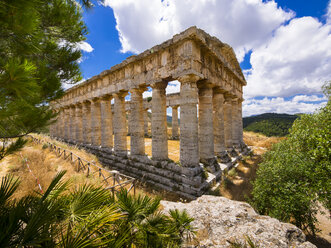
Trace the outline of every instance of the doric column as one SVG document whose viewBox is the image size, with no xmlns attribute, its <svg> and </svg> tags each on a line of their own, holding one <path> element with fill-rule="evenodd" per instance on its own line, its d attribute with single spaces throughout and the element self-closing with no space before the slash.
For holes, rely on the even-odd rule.
<svg viewBox="0 0 331 248">
<path fill-rule="evenodd" d="M 231 104 L 232 102 L 232 143 L 234 147 L 238 147 L 239 145 L 239 125 L 238 105 L 238 100 L 237 98 L 233 98 Z"/>
<path fill-rule="evenodd" d="M 70 141 L 74 141 L 76 140 L 75 133 L 76 135 L 75 116 L 75 106 L 70 106 L 69 111 L 70 116 L 69 121 L 69 139 Z"/>
<path fill-rule="evenodd" d="M 180 116 L 180 162 L 182 166 L 188 167 L 192 167 L 199 166 L 199 157 L 198 134 L 198 126 L 197 111 L 198 95 L 197 82 L 199 79 L 199 77 L 192 75 L 186 75 L 178 79 L 181 83 L 180 90 L 180 109 L 181 107 Z"/>
<path fill-rule="evenodd" d="M 88 144 L 92 143 L 91 142 L 91 121 L 90 123 L 91 115 L 91 103 L 88 101 L 87 101 L 83 103 L 82 108 L 82 116 L 83 134 L 83 143 Z"/>
<path fill-rule="evenodd" d="M 125 106 L 125 95 L 128 93 L 116 93 L 118 94 L 114 94 L 114 117 L 113 121 L 114 135 L 114 148 L 115 152 L 122 153 L 126 153 L 127 151 L 127 139 L 126 141 L 127 129 L 126 117 Z"/>
<path fill-rule="evenodd" d="M 64 116 L 63 120 L 64 120 L 63 124 L 64 128 L 64 138 L 65 140 L 69 140 L 70 125 L 69 116 L 70 118 L 69 113 L 69 108 L 67 107 L 65 108 L 64 109 Z"/>
<path fill-rule="evenodd" d="M 76 109 L 75 117 L 75 121 L 76 129 L 75 127 L 76 134 L 75 136 L 76 142 L 82 143 L 84 142 L 83 137 L 83 129 L 82 112 L 82 106 L 81 104 L 77 104 L 75 109 Z"/>
<path fill-rule="evenodd" d="M 101 143 L 102 147 L 111 148 L 113 147 L 113 129 L 112 118 L 111 101 L 111 97 L 107 97 L 107 98 L 102 99 L 100 103 L 101 105 Z"/>
<path fill-rule="evenodd" d="M 153 159 L 163 160 L 168 158 L 168 149 L 167 130 L 166 107 L 166 94 L 165 89 L 167 85 L 167 82 L 159 82 L 152 85 L 152 155 Z"/>
<path fill-rule="evenodd" d="M 243 99 L 239 99 L 238 102 L 238 136 L 239 142 L 240 144 L 244 144 L 243 137 L 243 127 L 242 106 Z"/>
<path fill-rule="evenodd" d="M 178 125 L 179 127 L 178 120 L 178 107 L 180 106 L 173 106 L 172 109 L 172 137 L 173 139 L 177 139 L 178 137 Z"/>
<path fill-rule="evenodd" d="M 230 148 L 233 146 L 232 137 L 232 101 L 231 97 L 227 96 L 225 96 L 224 109 L 224 128 L 225 142 L 226 148 Z"/>
<path fill-rule="evenodd" d="M 149 122 L 148 109 L 144 110 L 144 132 L 145 136 L 148 136 L 149 132 L 148 133 L 149 129 Z"/>
<path fill-rule="evenodd" d="M 144 90 L 140 89 L 132 89 L 131 92 L 131 126 L 130 132 L 131 134 L 131 139 L 130 143 L 131 151 L 131 155 L 144 155 L 145 153 L 144 132 L 144 115 L 143 102 L 143 98 L 142 94 Z"/>
<path fill-rule="evenodd" d="M 223 109 L 224 99 L 224 94 L 217 90 L 214 90 L 213 97 L 213 111 L 214 137 L 214 151 L 216 156 L 222 155 L 226 149 L 225 150 L 225 145 L 224 124 L 224 113 Z"/>
<path fill-rule="evenodd" d="M 101 118 L 100 99 L 98 98 L 96 99 L 94 99 L 91 103 L 91 128 L 92 132 L 91 137 L 91 141 L 92 145 L 96 146 L 100 146 L 101 144 Z"/>
<path fill-rule="evenodd" d="M 131 102 L 130 102 L 126 104 L 130 105 L 129 106 L 129 108 L 126 112 L 127 120 L 127 135 L 130 136 L 131 136 L 131 130 L 132 126 L 131 128 L 133 122 L 132 121 L 132 117 L 131 112 L 132 114 L 131 106 Z"/>
<path fill-rule="evenodd" d="M 212 100 L 213 96 L 213 92 L 212 85 L 208 83 L 204 83 L 199 86 L 199 121 L 198 119 L 199 127 L 199 149 L 200 161 L 204 162 L 208 162 L 210 159 L 214 158 L 214 141 L 213 118 L 213 102 Z"/>
<path fill-rule="evenodd" d="M 63 139 L 64 137 L 64 110 L 62 107 L 60 110 L 59 108 L 58 118 L 57 116 L 58 129 L 58 133 L 57 137 Z"/>
</svg>

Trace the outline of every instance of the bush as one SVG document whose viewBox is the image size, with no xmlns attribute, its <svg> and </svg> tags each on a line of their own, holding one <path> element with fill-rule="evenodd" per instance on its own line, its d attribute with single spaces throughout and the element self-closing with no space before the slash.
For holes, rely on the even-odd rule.
<svg viewBox="0 0 331 248">
<path fill-rule="evenodd" d="M 300 228 L 309 232 L 315 235 L 317 230 L 316 225 L 317 202 L 321 202 L 327 209 L 331 210 L 331 179 L 330 175 L 331 171 L 331 135 L 330 131 L 331 123 L 331 105 L 329 101 L 327 106 L 311 115 L 303 115 L 295 121 L 287 139 L 273 146 L 272 150 L 266 153 L 264 157 L 264 162 L 260 166 L 257 172 L 257 178 L 253 185 L 253 206 L 262 214 L 267 214 L 271 216 L 287 222 L 292 222 Z"/>
</svg>

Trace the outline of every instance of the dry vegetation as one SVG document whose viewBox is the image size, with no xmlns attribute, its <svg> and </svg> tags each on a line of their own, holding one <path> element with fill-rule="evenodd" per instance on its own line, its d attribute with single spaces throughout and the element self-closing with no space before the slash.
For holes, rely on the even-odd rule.
<svg viewBox="0 0 331 248">
<path fill-rule="evenodd" d="M 251 196 L 252 186 L 251 181 L 255 179 L 258 165 L 262 160 L 262 156 L 265 152 L 271 148 L 273 144 L 280 142 L 284 138 L 276 137 L 267 137 L 261 134 L 250 132 L 244 132 L 244 140 L 247 145 L 251 147 L 253 152 L 252 155 L 243 157 L 238 166 L 232 169 L 224 174 L 223 180 L 220 188 L 220 194 L 230 199 L 235 200 L 244 201 Z"/>
<path fill-rule="evenodd" d="M 77 172 L 77 169 L 68 161 L 61 158 L 57 157 L 55 153 L 44 147 L 40 144 L 29 142 L 22 151 L 7 157 L 0 162 L 0 177 L 8 173 L 11 173 L 20 178 L 22 182 L 20 187 L 15 197 L 20 197 L 29 192 L 35 191 L 39 191 L 35 178 L 29 171 L 27 166 L 23 159 L 26 158 L 31 169 L 34 175 L 38 178 L 43 189 L 47 187 L 49 183 L 56 173 L 62 170 L 67 170 L 66 178 L 70 178 L 75 186 L 87 183 L 99 184 L 102 185 L 102 181 L 96 176 L 87 176 L 81 172 Z M 228 172 L 226 183 L 223 183 L 220 191 L 222 195 L 231 199 L 240 200 L 245 200 L 245 196 L 250 194 L 251 188 L 250 180 L 255 177 L 257 165 L 261 160 L 261 154 L 271 147 L 272 144 L 278 142 L 282 138 L 271 137 L 269 138 L 262 135 L 249 132 L 245 132 L 244 137 L 246 144 L 253 147 L 254 153 L 252 156 L 248 157 L 241 161 L 238 167 Z M 62 142 L 54 140 L 44 135 L 34 135 L 38 138 L 52 143 L 63 148 L 71 151 L 82 158 L 95 163 L 99 166 L 102 166 L 95 156 L 77 147 L 68 145 Z M 142 184 L 141 183 L 136 191 L 146 193 L 153 196 L 158 195 L 169 200 L 178 200 L 178 196 L 167 193 L 156 191 L 152 188 Z M 169 158 L 175 161 L 179 160 L 179 140 L 168 140 Z M 146 153 L 151 157 L 151 138 L 145 138 L 145 143 Z M 129 150 L 130 148 L 130 138 L 128 135 L 127 140 Z"/>
</svg>

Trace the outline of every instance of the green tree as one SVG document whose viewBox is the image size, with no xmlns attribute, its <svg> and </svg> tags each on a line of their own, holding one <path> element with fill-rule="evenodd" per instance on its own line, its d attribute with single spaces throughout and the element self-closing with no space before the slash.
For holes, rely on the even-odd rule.
<svg viewBox="0 0 331 248">
<path fill-rule="evenodd" d="M 82 20 L 82 10 L 75 0 L 49 0 L 45 1 L 37 0 L 1 0 L 0 5 L 0 139 L 3 143 L 0 152 L 0 159 L 24 145 L 24 141 L 20 139 L 12 140 L 12 138 L 19 138 L 49 124 L 54 115 L 48 105 L 50 101 L 59 97 L 63 94 L 62 83 L 67 82 L 75 83 L 81 79 L 78 60 L 81 56 L 81 51 L 77 48 L 77 44 L 85 39 L 87 30 Z M 91 7 L 91 1 L 85 0 L 80 2 L 87 8 Z"/>
<path fill-rule="evenodd" d="M 329 92 L 325 90 L 326 95 L 330 98 L 327 105 L 313 114 L 309 115 L 303 115 L 295 121 L 287 139 L 274 146 L 271 151 L 267 152 L 264 158 L 264 162 L 260 164 L 253 190 L 253 203 L 256 209 L 262 214 L 267 214 L 283 221 L 292 222 L 299 227 L 315 234 L 316 230 L 316 215 L 318 208 L 318 202 L 322 203 L 329 211 L 331 208 L 331 136 L 330 130 L 331 124 L 331 109 L 330 96 Z M 330 83 L 325 86 L 326 89 L 330 89 Z"/>
</svg>

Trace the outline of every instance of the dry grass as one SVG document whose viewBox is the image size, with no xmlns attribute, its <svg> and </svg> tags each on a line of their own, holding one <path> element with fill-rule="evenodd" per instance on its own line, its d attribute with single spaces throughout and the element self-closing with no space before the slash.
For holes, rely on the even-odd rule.
<svg viewBox="0 0 331 248">
<path fill-rule="evenodd" d="M 34 175 L 37 177 L 43 190 L 47 188 L 54 176 L 61 171 L 66 170 L 67 172 L 63 179 L 70 179 L 72 183 L 72 186 L 78 186 L 87 183 L 91 183 L 95 185 L 102 185 L 102 181 L 97 177 L 87 177 L 83 174 L 76 171 L 75 167 L 68 161 L 56 156 L 56 154 L 48 149 L 42 149 L 42 145 L 29 142 L 21 151 L 12 155 L 8 156 L 5 160 L 0 162 L 0 167 L 8 173 L 12 174 L 20 179 L 21 183 L 14 196 L 16 198 L 22 197 L 29 193 L 36 192 L 40 192 Z M 27 167 L 29 166 L 33 174 L 33 176 Z"/>
<path fill-rule="evenodd" d="M 279 142 L 284 139 L 286 138 L 284 137 L 268 137 L 262 134 L 260 134 L 252 132 L 244 132 L 244 141 L 247 145 L 252 147 L 252 148 L 255 153 L 260 155 L 271 149 L 272 145 Z"/>
<path fill-rule="evenodd" d="M 267 151 L 271 149 L 272 145 L 279 142 L 285 138 L 279 137 L 268 137 L 261 134 L 250 132 L 244 132 L 244 140 L 247 145 L 251 147 L 253 151 L 253 155 L 245 157 L 239 163 L 238 167 L 231 170 L 225 175 L 225 180 L 223 180 L 222 186 L 220 190 L 221 195 L 233 200 L 244 201 L 251 197 L 252 186 L 251 182 L 255 179 L 258 166 L 262 161 L 262 155 Z"/>
<path fill-rule="evenodd" d="M 66 178 L 71 178 L 75 185 L 79 185 L 85 183 L 101 184 L 99 177 L 91 177 L 87 178 L 82 172 L 77 172 L 74 167 L 70 162 L 57 157 L 56 154 L 48 149 L 42 149 L 42 145 L 30 142 L 21 152 L 22 156 L 28 159 L 30 167 L 34 174 L 38 177 L 43 188 L 46 188 L 56 173 L 62 170 L 67 170 Z M 262 135 L 249 132 L 244 132 L 244 140 L 248 145 L 253 147 L 254 155 L 241 162 L 239 166 L 230 175 L 233 173 L 233 176 L 229 178 L 231 182 L 226 188 L 222 186 L 221 190 L 221 194 L 231 199 L 244 200 L 246 195 L 250 196 L 251 186 L 250 181 L 255 177 L 257 166 L 261 159 L 260 155 L 270 148 L 272 144 L 279 142 L 282 138 L 273 137 L 269 138 Z M 15 197 L 20 197 L 31 191 L 39 191 L 34 178 L 28 170 L 19 153 L 7 157 L 0 162 L 0 177 L 8 173 L 12 173 L 16 176 L 21 178 L 22 183 Z M 47 136 L 43 135 L 34 135 L 38 138 L 52 143 L 69 150 L 88 161 L 95 162 L 98 166 L 102 166 L 95 156 L 77 147 L 68 145 L 68 144 L 54 140 Z M 141 184 L 136 188 L 136 192 L 146 194 L 152 196 L 159 196 L 164 199 L 173 200 L 179 200 L 178 196 L 161 191 L 155 190 L 154 188 Z M 175 161 L 179 161 L 179 140 L 168 140 L 169 158 Z M 151 155 L 151 148 L 152 138 L 145 138 L 145 144 L 146 154 Z M 127 140 L 128 149 L 130 149 L 130 138 L 128 135 Z"/>
</svg>

